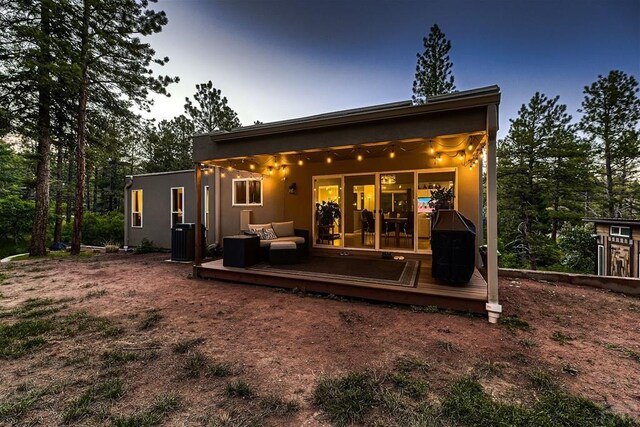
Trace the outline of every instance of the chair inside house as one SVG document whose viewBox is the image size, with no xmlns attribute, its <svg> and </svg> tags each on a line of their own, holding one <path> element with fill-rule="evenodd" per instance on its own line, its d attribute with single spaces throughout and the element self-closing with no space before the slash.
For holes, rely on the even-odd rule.
<svg viewBox="0 0 640 427">
<path fill-rule="evenodd" d="M 361 216 L 363 231 L 366 241 L 368 238 L 375 239 L 375 221 L 373 212 L 366 209 L 362 211 Z"/>
<path fill-rule="evenodd" d="M 414 213 L 412 212 L 408 212 L 407 215 L 407 220 L 404 224 L 404 231 L 403 229 L 404 236 L 407 240 L 410 248 L 411 247 L 412 247 L 414 232 Z"/>
</svg>

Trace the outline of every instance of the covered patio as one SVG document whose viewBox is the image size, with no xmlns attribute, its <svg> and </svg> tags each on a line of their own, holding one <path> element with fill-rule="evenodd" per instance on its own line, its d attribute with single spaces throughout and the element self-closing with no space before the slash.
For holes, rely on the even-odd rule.
<svg viewBox="0 0 640 427">
<path fill-rule="evenodd" d="M 310 257 L 291 267 L 225 267 L 221 260 L 205 262 L 197 255 L 194 268 L 195 276 L 239 282 L 298 289 L 416 305 L 435 305 L 439 307 L 488 313 L 489 321 L 496 322 L 501 311 L 497 291 L 496 186 L 495 174 L 497 118 L 500 93 L 495 86 L 430 98 L 423 106 L 402 102 L 241 128 L 194 137 L 194 156 L 197 194 L 196 227 L 205 222 L 209 232 L 209 240 L 221 245 L 224 236 L 237 235 L 252 225 L 293 220 L 296 229 L 307 229 Z M 450 205 L 475 225 L 475 249 L 486 242 L 488 253 L 485 278 L 475 269 L 468 284 L 452 284 L 434 279 L 431 274 L 433 205 L 437 189 L 447 189 L 453 197 Z M 417 265 L 412 283 L 397 284 L 384 278 L 383 271 L 399 268 L 390 264 L 378 264 L 382 256 L 407 264 L 414 259 Z M 212 216 L 204 210 L 201 182 L 203 174 L 213 174 L 215 186 L 206 207 L 212 206 Z M 340 214 L 328 222 L 318 220 L 318 207 L 331 203 Z M 379 278 L 365 268 L 355 268 L 366 259 L 380 271 Z M 344 265 L 345 272 L 323 272 L 323 265 Z M 483 197 L 483 166 L 486 166 L 486 206 Z M 204 244 L 197 234 L 196 247 Z M 476 255 L 476 268 L 482 265 Z"/>
</svg>

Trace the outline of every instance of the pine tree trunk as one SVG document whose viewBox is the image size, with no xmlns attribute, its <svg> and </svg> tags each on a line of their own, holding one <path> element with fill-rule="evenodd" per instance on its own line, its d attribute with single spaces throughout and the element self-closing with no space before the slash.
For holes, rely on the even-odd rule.
<svg viewBox="0 0 640 427">
<path fill-rule="evenodd" d="M 86 123 L 88 88 L 88 66 L 87 62 L 88 50 L 88 31 L 90 12 L 87 0 L 83 2 L 84 9 L 83 14 L 81 45 L 82 79 L 80 83 L 78 117 L 76 163 L 76 193 L 73 237 L 72 241 L 71 254 L 79 255 L 82 237 L 82 231 L 84 208 L 84 198 L 86 174 L 86 156 L 85 152 L 86 136 Z"/>
<path fill-rule="evenodd" d="M 47 68 L 51 60 L 49 43 L 50 27 L 50 11 L 46 2 L 41 2 L 41 28 L 43 35 L 40 48 L 40 62 L 38 72 L 38 107 L 37 130 L 38 134 L 37 157 L 35 210 L 29 256 L 44 256 L 47 252 L 47 233 L 49 208 L 50 160 L 50 131 L 51 113 L 50 109 L 51 97 L 49 82 L 49 72 Z"/>
<path fill-rule="evenodd" d="M 70 223 L 71 219 L 71 215 L 73 204 L 72 195 L 73 187 L 74 165 L 74 159 L 72 155 L 71 156 L 72 151 L 70 148 L 68 151 L 68 166 L 66 187 L 65 191 L 66 199 L 66 213 L 65 215 L 66 223 Z"/>
<path fill-rule="evenodd" d="M 55 221 L 53 241 L 55 243 L 62 241 L 61 231 L 62 223 L 62 210 L 63 188 L 62 182 L 63 156 L 63 148 L 62 143 L 58 144 L 56 167 L 56 181 L 57 179 L 56 187 L 55 210 Z"/>
</svg>

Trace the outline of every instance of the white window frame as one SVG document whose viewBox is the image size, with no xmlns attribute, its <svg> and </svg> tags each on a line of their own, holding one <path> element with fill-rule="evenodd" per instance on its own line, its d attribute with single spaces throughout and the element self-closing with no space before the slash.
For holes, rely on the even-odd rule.
<svg viewBox="0 0 640 427">
<path fill-rule="evenodd" d="M 628 238 L 632 237 L 631 236 L 631 227 L 627 226 L 611 225 L 610 228 L 610 236 Z M 629 232 L 627 233 L 629 234 L 623 234 L 622 231 L 623 229 Z M 613 229 L 617 229 L 616 233 Z"/>
<path fill-rule="evenodd" d="M 143 212 L 144 208 L 143 203 L 143 190 L 141 189 L 136 189 L 131 191 L 131 228 L 143 228 Z M 136 192 L 140 192 L 141 196 L 140 197 L 141 202 L 140 205 L 140 210 L 138 211 L 134 211 L 134 204 L 135 194 Z M 140 214 L 140 225 L 138 226 L 134 225 L 134 214 L 137 214 L 135 213 Z"/>
<path fill-rule="evenodd" d="M 264 198 L 263 195 L 264 189 L 263 180 L 258 178 L 238 178 L 232 180 L 232 206 L 240 206 L 238 207 L 247 206 L 263 206 L 263 202 Z M 236 203 L 236 187 L 235 183 L 239 181 L 243 181 L 247 182 L 252 181 L 256 181 L 260 182 L 260 203 Z M 246 198 L 245 200 L 249 201 L 249 193 L 250 195 L 249 185 L 247 184 L 245 189 L 246 193 Z"/>
<path fill-rule="evenodd" d="M 210 188 L 207 184 L 207 186 L 204 186 L 204 213 L 205 227 L 208 231 L 209 227 L 209 216 L 210 212 L 209 207 L 210 195 L 209 190 L 210 192 Z"/>
<path fill-rule="evenodd" d="M 185 223 L 185 208 L 184 199 L 185 195 L 184 191 L 184 187 L 171 187 L 170 192 L 170 226 L 172 229 L 175 225 L 173 221 L 174 214 L 181 213 L 173 210 L 174 202 L 174 195 L 173 190 L 181 190 L 182 198 L 182 204 L 181 202 L 182 210 L 182 222 L 180 223 Z"/>
<path fill-rule="evenodd" d="M 605 276 L 606 275 L 605 270 L 606 270 L 604 245 L 597 245 L 597 261 L 596 259 L 597 264 L 596 269 L 597 267 L 597 275 L 601 276 Z"/>
</svg>

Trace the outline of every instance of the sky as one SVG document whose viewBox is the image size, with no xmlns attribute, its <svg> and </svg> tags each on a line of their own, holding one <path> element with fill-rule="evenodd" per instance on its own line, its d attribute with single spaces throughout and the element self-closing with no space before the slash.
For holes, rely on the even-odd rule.
<svg viewBox="0 0 640 427">
<path fill-rule="evenodd" d="M 169 119 L 184 112 L 185 97 L 194 95 L 196 84 L 211 80 L 226 98 L 245 126 L 257 120 L 268 122 L 410 99 L 415 72 L 416 54 L 423 51 L 422 41 L 433 24 L 438 24 L 452 44 L 450 55 L 457 89 L 462 90 L 497 84 L 502 92 L 499 136 L 504 136 L 522 104 L 527 103 L 537 90 L 551 97 L 559 96 L 574 119 L 578 118 L 583 88 L 611 70 L 619 69 L 640 79 L 640 0 L 583 1 L 541 0 L 458 1 L 408 0 L 160 0 L 152 7 L 166 11 L 169 22 L 162 31 L 150 37 L 149 41 L 160 57 L 168 56 L 171 60 L 158 73 L 180 77 L 180 82 L 170 86 L 171 97 L 156 96 L 151 116 L 158 120 Z"/>
</svg>

